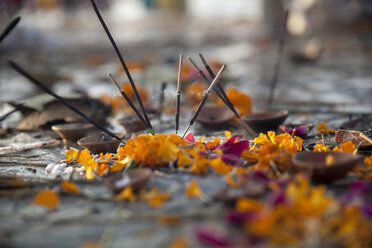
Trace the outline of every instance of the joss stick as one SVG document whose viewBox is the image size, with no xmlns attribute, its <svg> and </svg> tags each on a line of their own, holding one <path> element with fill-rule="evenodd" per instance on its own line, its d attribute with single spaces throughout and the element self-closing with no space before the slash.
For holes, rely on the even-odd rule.
<svg viewBox="0 0 372 248">
<path fill-rule="evenodd" d="M 6 36 L 14 29 L 21 19 L 21 17 L 18 17 L 16 18 L 9 24 L 8 25 L 6 28 L 0 36 L 0 44 Z"/>
<path fill-rule="evenodd" d="M 276 87 L 279 75 L 282 58 L 282 56 L 284 49 L 286 32 L 286 28 L 289 12 L 290 11 L 286 10 L 283 21 L 282 25 L 281 36 L 279 42 L 277 53 L 277 58 L 272 76 L 267 103 L 270 106 L 273 102 L 274 98 L 274 94 Z"/>
<path fill-rule="evenodd" d="M 237 118 L 239 122 L 245 130 L 248 135 L 253 137 L 256 135 L 255 131 L 251 128 L 242 120 L 231 101 L 229 99 L 221 84 L 217 83 L 217 88 L 220 92 L 220 95 L 219 95 L 224 102 L 231 110 L 235 115 Z M 212 70 L 204 57 L 201 53 L 199 53 L 200 59 L 201 57 L 202 62 L 207 70 L 211 77 L 214 78 L 215 76 L 214 72 Z"/>
<path fill-rule="evenodd" d="M 121 139 L 113 133 L 95 121 L 79 110 L 70 103 L 60 96 L 55 93 L 38 80 L 34 78 L 15 63 L 12 61 L 8 61 L 9 65 L 16 71 L 29 80 L 29 81 L 37 86 L 47 93 L 55 98 L 60 102 L 82 117 L 86 120 L 92 124 L 97 128 L 104 132 L 110 136 L 120 141 L 122 141 L 122 139 Z"/>
<path fill-rule="evenodd" d="M 225 99 L 226 103 L 227 106 L 231 106 L 230 107 L 236 116 L 239 118 L 238 116 L 239 116 L 234 106 L 229 99 L 226 94 L 221 84 L 218 81 L 217 86 L 216 84 L 218 90 L 219 90 L 222 97 L 221 98 L 222 100 Z M 201 59 L 203 64 L 211 77 L 214 78 L 215 76 L 214 72 L 212 70 L 204 57 L 200 52 L 199 55 Z"/>
<path fill-rule="evenodd" d="M 134 92 L 143 114 L 146 120 L 148 123 L 147 127 L 148 125 L 152 130 L 152 126 L 145 109 L 137 89 L 131 75 L 123 58 L 106 24 L 102 16 L 101 15 L 99 10 L 94 0 L 91 0 L 94 10 L 97 16 L 107 35 L 119 59 L 121 64 L 122 65 L 127 76 L 131 86 Z"/>
<path fill-rule="evenodd" d="M 111 80 L 118 89 L 124 98 L 130 106 L 132 109 L 137 115 L 144 125 L 145 127 L 150 128 L 148 125 L 148 124 L 144 118 L 142 116 L 138 110 L 127 95 L 124 91 L 124 90 L 120 88 L 119 84 L 117 82 L 113 77 L 111 73 L 110 72 L 109 76 Z"/>
<path fill-rule="evenodd" d="M 200 75 L 207 83 L 209 86 L 211 83 L 211 82 L 201 69 L 198 66 L 189 56 L 188 59 L 194 67 L 198 72 Z M 228 103 L 221 93 L 219 87 L 218 88 L 219 84 L 218 82 L 215 89 L 214 87 L 213 89 L 215 92 L 228 107 L 234 112 L 235 109 L 233 110 Z M 211 77 L 214 78 L 214 77 L 215 76 Z"/>
<path fill-rule="evenodd" d="M 183 58 L 183 54 L 180 54 L 179 61 L 178 76 L 177 80 L 176 101 L 176 108 L 175 125 L 175 129 L 176 135 L 178 134 L 179 124 L 180 107 L 181 93 L 181 80 L 182 72 Z"/>
<path fill-rule="evenodd" d="M 186 129 L 182 137 L 184 138 L 186 134 L 189 129 L 193 124 L 198 116 L 203 106 L 206 102 L 214 86 L 217 82 L 226 68 L 226 65 L 223 65 L 212 82 L 204 95 L 202 100 L 194 113 L 191 119 L 189 124 Z"/>
</svg>

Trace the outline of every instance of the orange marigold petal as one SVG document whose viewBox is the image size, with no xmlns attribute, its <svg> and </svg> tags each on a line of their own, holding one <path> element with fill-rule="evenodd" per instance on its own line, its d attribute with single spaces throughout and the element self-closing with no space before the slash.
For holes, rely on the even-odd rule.
<svg viewBox="0 0 372 248">
<path fill-rule="evenodd" d="M 320 152 L 325 152 L 329 151 L 329 147 L 322 144 L 318 144 L 314 146 L 313 151 Z"/>
<path fill-rule="evenodd" d="M 70 148 L 66 153 L 66 158 L 65 156 L 66 160 L 69 160 L 67 161 L 72 162 L 73 159 L 76 159 L 79 153 L 80 152 L 74 149 Z"/>
<path fill-rule="evenodd" d="M 79 194 L 80 192 L 79 188 L 75 183 L 67 181 L 68 180 L 63 180 L 61 184 L 61 187 L 64 192 L 69 193 Z"/>
<path fill-rule="evenodd" d="M 59 201 L 59 197 L 56 192 L 52 191 L 42 191 L 36 195 L 32 202 L 34 204 L 40 205 L 48 208 L 52 210 L 58 209 L 57 208 Z"/>
<path fill-rule="evenodd" d="M 115 200 L 129 200 L 131 202 L 135 202 L 136 200 L 136 196 L 134 195 L 132 187 L 127 187 L 123 189 L 120 193 L 115 196 Z"/>
<path fill-rule="evenodd" d="M 180 237 L 177 238 L 170 243 L 167 248 L 187 248 L 189 247 L 187 243 L 187 239 Z"/>
<path fill-rule="evenodd" d="M 236 210 L 239 211 L 243 212 L 246 211 L 259 211 L 263 209 L 264 205 L 258 200 L 251 199 L 247 198 L 240 198 L 236 203 Z"/>
<path fill-rule="evenodd" d="M 349 141 L 342 143 L 340 146 L 340 148 L 343 152 L 348 153 L 352 153 L 354 152 L 356 148 L 355 144 L 351 141 Z"/>
<path fill-rule="evenodd" d="M 369 168 L 372 167 L 372 155 L 370 156 L 365 158 L 364 161 L 365 166 Z"/>
<path fill-rule="evenodd" d="M 200 198 L 203 194 L 203 193 L 199 185 L 196 181 L 190 181 L 187 186 L 186 191 L 185 189 L 185 194 L 190 198 Z"/>
</svg>

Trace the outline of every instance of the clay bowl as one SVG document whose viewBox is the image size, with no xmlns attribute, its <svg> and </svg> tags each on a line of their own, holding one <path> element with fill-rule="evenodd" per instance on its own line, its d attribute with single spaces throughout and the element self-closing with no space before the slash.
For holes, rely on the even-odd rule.
<svg viewBox="0 0 372 248">
<path fill-rule="evenodd" d="M 245 115 L 241 117 L 243 121 L 247 123 L 254 131 L 258 133 L 262 132 L 273 131 L 277 130 L 280 125 L 284 122 L 287 117 L 289 113 L 286 109 L 282 111 L 274 112 L 263 112 Z"/>
<path fill-rule="evenodd" d="M 204 106 L 201 110 L 196 120 L 198 122 L 204 126 L 213 128 L 224 127 L 228 125 L 229 121 L 230 121 L 234 118 L 234 114 L 231 110 L 224 106 L 217 106 L 214 105 L 210 106 Z"/>
<path fill-rule="evenodd" d="M 104 180 L 104 184 L 111 190 L 115 193 L 119 193 L 120 192 L 126 187 L 132 187 L 133 190 L 139 190 L 144 187 L 145 187 L 150 178 L 152 174 L 151 170 L 147 168 L 140 168 L 136 169 L 130 170 L 126 172 L 120 172 L 105 178 Z"/>
<path fill-rule="evenodd" d="M 330 182 L 334 180 L 339 179 L 343 177 L 350 171 L 355 167 L 360 160 L 359 156 L 348 153 L 332 152 L 302 152 L 298 153 L 292 157 L 292 162 L 295 168 L 300 170 L 309 172 L 313 180 L 319 182 Z M 326 159 L 328 155 L 332 155 L 336 161 L 331 165 L 326 166 Z"/>
<path fill-rule="evenodd" d="M 145 125 L 142 122 L 136 115 L 128 115 L 119 120 L 118 121 L 118 125 L 119 123 L 122 127 L 123 126 L 127 133 L 134 133 L 142 131 L 146 129 Z"/>
<path fill-rule="evenodd" d="M 65 143 L 69 141 L 74 142 L 78 141 L 81 138 L 85 136 L 94 129 L 93 125 L 88 123 L 65 123 L 67 124 L 62 124 L 54 125 L 50 128 L 55 132 L 62 138 Z"/>
<path fill-rule="evenodd" d="M 292 135 L 294 131 L 294 135 L 296 136 L 300 136 L 301 137 L 305 136 L 313 129 L 314 125 L 315 124 L 308 123 L 310 124 L 294 124 L 280 125 L 279 129 L 286 133 L 288 133 Z"/>
<path fill-rule="evenodd" d="M 85 137 L 80 139 L 77 141 L 78 145 L 79 145 L 84 148 L 87 148 L 89 152 L 94 154 L 105 153 L 116 153 L 117 149 L 120 144 L 120 141 L 106 134 L 102 133 L 94 133 L 96 134 L 89 135 Z M 125 135 L 120 133 L 115 133 L 119 138 L 124 139 Z"/>
</svg>

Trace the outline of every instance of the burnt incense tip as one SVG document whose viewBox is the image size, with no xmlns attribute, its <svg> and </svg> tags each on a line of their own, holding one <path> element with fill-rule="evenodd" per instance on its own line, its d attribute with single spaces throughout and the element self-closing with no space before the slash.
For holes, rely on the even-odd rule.
<svg viewBox="0 0 372 248">
<path fill-rule="evenodd" d="M 201 60 L 204 66 L 209 66 L 206 60 L 203 55 L 199 52 L 200 53 L 198 53 Z"/>
</svg>

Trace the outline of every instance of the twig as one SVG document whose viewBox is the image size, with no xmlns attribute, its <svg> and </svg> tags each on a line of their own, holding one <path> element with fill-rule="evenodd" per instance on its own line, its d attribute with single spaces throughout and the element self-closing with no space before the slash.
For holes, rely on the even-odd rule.
<svg viewBox="0 0 372 248">
<path fill-rule="evenodd" d="M 180 54 L 179 61 L 178 76 L 177 81 L 176 106 L 175 126 L 175 128 L 176 135 L 178 134 L 179 124 L 180 107 L 181 93 L 181 80 L 182 72 L 183 58 L 183 54 Z"/>
<path fill-rule="evenodd" d="M 150 121 L 148 117 L 141 99 L 137 89 L 131 75 L 123 58 L 106 24 L 102 17 L 98 8 L 94 0 L 91 0 L 92 5 L 97 16 L 107 35 L 122 65 L 130 83 L 133 90 L 135 94 L 137 100 L 141 108 L 143 114 L 146 120 L 147 123 L 148 121 L 148 125 L 152 130 L 152 126 Z"/>
<path fill-rule="evenodd" d="M 31 82 L 43 90 L 50 95 L 54 97 L 60 102 L 82 117 L 86 120 L 91 123 L 97 128 L 104 132 L 110 136 L 118 140 L 122 141 L 120 138 L 110 131 L 95 121 L 79 110 L 63 98 L 55 93 L 44 85 L 44 84 L 34 78 L 15 63 L 12 61 L 8 61 L 9 65 L 16 71 L 26 78 Z"/>
<path fill-rule="evenodd" d="M 226 68 L 226 65 L 223 65 L 211 84 L 204 95 L 203 99 L 202 100 L 193 115 L 188 126 L 185 131 L 182 137 L 184 138 L 187 132 L 191 126 L 195 121 L 201 110 L 203 106 L 207 100 L 209 95 L 210 95 L 211 91 Z"/>
</svg>

